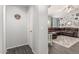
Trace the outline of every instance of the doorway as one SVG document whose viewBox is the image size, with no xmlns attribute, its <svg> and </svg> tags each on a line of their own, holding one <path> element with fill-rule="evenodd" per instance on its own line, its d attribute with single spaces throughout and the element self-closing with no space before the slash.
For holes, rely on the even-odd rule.
<svg viewBox="0 0 79 59">
<path fill-rule="evenodd" d="M 25 6 L 27 5 L 23 6 L 19 5 L 20 6 L 16 5 L 15 6 L 14 5 L 10 6 L 6 6 L 6 45 L 7 53 L 10 54 L 8 53 L 13 54 L 25 54 L 29 53 L 29 54 L 34 52 L 28 50 L 31 50 L 31 47 L 29 45 L 29 44 L 31 40 L 30 39 L 30 34 L 32 33 L 29 32 L 30 28 L 30 11 L 29 13 L 30 6 Z"/>
</svg>

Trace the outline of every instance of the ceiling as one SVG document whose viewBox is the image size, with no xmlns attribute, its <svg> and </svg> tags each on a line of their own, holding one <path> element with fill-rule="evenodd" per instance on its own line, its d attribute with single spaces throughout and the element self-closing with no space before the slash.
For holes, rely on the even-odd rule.
<svg viewBox="0 0 79 59">
<path fill-rule="evenodd" d="M 63 9 L 68 8 L 69 5 L 53 5 L 49 7 L 48 10 L 48 15 L 50 15 L 56 17 L 60 17 L 66 14 L 68 12 Z M 79 8 L 79 5 L 70 5 L 74 8 L 73 9 Z"/>
</svg>

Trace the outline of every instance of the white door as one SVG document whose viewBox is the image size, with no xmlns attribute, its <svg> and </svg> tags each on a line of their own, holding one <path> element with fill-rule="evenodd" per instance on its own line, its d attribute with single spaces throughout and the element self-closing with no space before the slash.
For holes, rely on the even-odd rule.
<svg viewBox="0 0 79 59">
<path fill-rule="evenodd" d="M 26 26 L 27 15 L 28 7 L 26 6 L 7 6 L 6 9 L 6 21 L 7 19 L 6 27 L 7 31 L 6 29 L 7 33 L 6 31 L 7 36 L 6 34 L 7 45 L 7 49 L 8 49 L 20 46 L 28 44 L 27 43 L 27 32 L 26 34 L 27 30 L 27 24 Z M 19 20 L 18 18 L 19 16 Z"/>
</svg>

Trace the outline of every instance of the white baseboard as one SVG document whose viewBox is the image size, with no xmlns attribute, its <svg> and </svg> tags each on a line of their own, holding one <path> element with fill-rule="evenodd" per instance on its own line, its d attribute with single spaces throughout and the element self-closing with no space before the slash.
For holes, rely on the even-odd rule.
<svg viewBox="0 0 79 59">
<path fill-rule="evenodd" d="M 26 45 L 28 45 L 28 42 L 27 44 L 23 44 L 15 46 L 10 47 L 6 48 L 9 49 L 21 46 Z"/>
<path fill-rule="evenodd" d="M 26 45 L 30 45 L 28 44 L 24 44 L 20 45 L 11 47 L 6 48 L 9 49 L 21 46 Z M 33 50 L 31 46 L 32 52 L 35 54 L 39 54 Z M 6 50 L 5 50 L 6 52 L 8 51 Z M 5 53 L 4 52 L 4 54 L 5 54 Z"/>
</svg>

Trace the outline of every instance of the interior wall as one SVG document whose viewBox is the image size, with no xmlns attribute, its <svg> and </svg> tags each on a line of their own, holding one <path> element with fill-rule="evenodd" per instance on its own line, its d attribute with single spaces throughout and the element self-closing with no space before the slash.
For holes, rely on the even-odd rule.
<svg viewBox="0 0 79 59">
<path fill-rule="evenodd" d="M 43 54 L 47 54 L 48 52 L 48 14 L 47 10 L 48 12 L 48 7 L 43 5 L 36 5 L 38 6 L 34 6 L 34 12 L 33 25 L 33 49 L 32 49 L 34 53 Z"/>
<path fill-rule="evenodd" d="M 28 13 L 27 14 L 29 7 L 27 6 L 28 7 L 24 6 L 7 6 L 6 9 L 6 16 L 7 20 L 6 18 L 7 21 L 6 26 L 7 32 L 6 30 L 7 34 L 6 32 L 7 44 L 7 50 L 9 48 L 18 47 L 16 46 L 26 45 L 27 43 L 27 38 L 28 40 L 27 35 L 27 29 L 28 31 L 27 23 L 28 23 L 27 20 L 29 20 Z M 15 20 L 17 19 L 13 16 L 16 14 L 22 15 L 20 16 L 22 17 L 18 20 Z M 28 26 L 29 26 L 30 25 L 28 25 Z"/>
<path fill-rule="evenodd" d="M 3 38 L 3 6 L 0 5 L 0 52 L 1 54 L 3 50 L 1 49 L 3 49 L 2 46 L 3 48 L 2 44 L 3 40 L 2 42 Z"/>
<path fill-rule="evenodd" d="M 33 12 L 33 48 L 32 49 L 34 53 L 38 53 L 39 48 L 38 50 L 39 45 L 38 47 L 39 41 L 39 34 L 38 36 L 39 32 L 39 26 L 38 13 L 38 9 L 35 5 L 33 9 L 34 14 Z"/>
<path fill-rule="evenodd" d="M 48 54 L 48 6 L 44 5 L 40 6 L 38 6 L 39 12 L 39 53 L 42 54 Z"/>
</svg>

